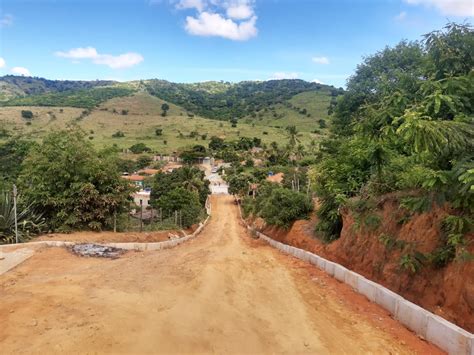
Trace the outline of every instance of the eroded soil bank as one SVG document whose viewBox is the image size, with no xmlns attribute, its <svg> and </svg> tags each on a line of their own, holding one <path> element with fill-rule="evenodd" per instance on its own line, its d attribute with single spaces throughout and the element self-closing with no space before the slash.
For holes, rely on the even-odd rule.
<svg viewBox="0 0 474 355">
<path fill-rule="evenodd" d="M 440 223 L 445 216 L 451 212 L 447 207 L 434 206 L 430 212 L 415 215 L 405 223 L 400 223 L 403 217 L 396 200 L 388 197 L 379 204 L 377 213 L 381 218 L 381 225 L 374 230 L 363 229 L 358 228 L 354 215 L 347 210 L 343 211 L 343 230 L 339 239 L 329 244 L 325 244 L 315 237 L 316 218 L 306 221 L 298 221 L 288 230 L 272 227 L 265 227 L 261 220 L 252 221 L 263 233 L 279 241 L 317 254 L 332 261 L 336 262 L 392 290 L 407 299 L 471 332 L 474 332 L 474 261 L 453 262 L 442 268 L 437 268 L 427 265 L 415 273 L 400 268 L 400 259 L 405 251 L 395 248 L 389 248 L 382 243 L 380 235 L 384 233 L 411 246 L 414 250 L 429 254 L 439 245 L 441 236 Z M 466 236 L 469 252 L 474 254 L 474 235 Z"/>
</svg>

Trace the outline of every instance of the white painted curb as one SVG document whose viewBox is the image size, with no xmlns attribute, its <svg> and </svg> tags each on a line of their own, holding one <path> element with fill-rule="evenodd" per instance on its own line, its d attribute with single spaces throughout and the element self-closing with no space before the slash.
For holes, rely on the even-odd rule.
<svg viewBox="0 0 474 355">
<path fill-rule="evenodd" d="M 247 225 L 240 212 L 241 217 L 248 230 L 257 234 L 259 238 L 281 251 L 302 260 L 307 261 L 319 268 L 340 281 L 349 285 L 356 291 L 365 296 L 371 301 L 379 305 L 391 313 L 393 317 L 409 329 L 450 354 L 463 355 L 474 355 L 474 334 L 469 332 L 446 320 L 405 299 L 401 296 L 386 288 L 336 263 L 330 261 L 310 252 L 277 241 L 255 230 L 251 227 Z"/>
</svg>

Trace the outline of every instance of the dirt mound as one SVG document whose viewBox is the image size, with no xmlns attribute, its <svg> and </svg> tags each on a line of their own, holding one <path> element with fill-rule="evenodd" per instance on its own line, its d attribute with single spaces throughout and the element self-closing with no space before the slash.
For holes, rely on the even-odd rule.
<svg viewBox="0 0 474 355">
<path fill-rule="evenodd" d="M 346 267 L 392 290 L 407 299 L 471 332 L 474 332 L 474 261 L 455 261 L 442 268 L 435 268 L 428 264 L 415 273 L 402 269 L 399 264 L 403 253 L 400 249 L 387 247 L 381 242 L 380 234 L 385 234 L 402 243 L 410 243 L 417 252 L 430 253 L 439 246 L 440 236 L 440 221 L 451 212 L 447 207 L 434 206 L 430 212 L 414 215 L 407 223 L 400 224 L 401 216 L 396 199 L 388 198 L 379 204 L 378 213 L 381 223 L 375 230 L 359 229 L 355 217 L 347 210 L 343 211 L 343 230 L 339 239 L 329 244 L 325 244 L 315 237 L 314 229 L 316 222 L 315 217 L 308 221 L 298 221 L 288 230 L 271 227 L 263 227 L 260 221 L 256 221 L 262 232 L 281 242 L 310 251 Z M 474 253 L 474 235 L 468 235 L 468 252 Z"/>
</svg>

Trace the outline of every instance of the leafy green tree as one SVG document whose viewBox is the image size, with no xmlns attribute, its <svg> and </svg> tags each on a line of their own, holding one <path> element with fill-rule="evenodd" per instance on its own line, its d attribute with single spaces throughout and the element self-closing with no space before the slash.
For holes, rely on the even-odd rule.
<svg viewBox="0 0 474 355">
<path fill-rule="evenodd" d="M 34 142 L 18 139 L 11 139 L 0 146 L 0 190 L 4 189 L 15 182 L 21 170 L 21 164 L 28 154 L 30 150 L 35 144 Z"/>
<path fill-rule="evenodd" d="M 133 145 L 128 149 L 133 153 L 136 154 L 140 154 L 145 152 L 149 152 L 152 150 L 143 143 L 137 143 Z"/>
<path fill-rule="evenodd" d="M 157 207 L 161 208 L 162 212 L 164 216 L 173 216 L 174 213 L 178 212 L 178 214 L 181 218 L 182 227 L 187 228 L 198 222 L 203 210 L 200 204 L 198 194 L 181 187 L 169 190 L 159 197 L 157 203 Z"/>
<path fill-rule="evenodd" d="M 41 144 L 32 149 L 22 164 L 22 171 L 19 177 L 19 190 L 25 199 L 26 205 L 30 205 L 35 210 L 42 211 L 43 216 L 51 229 L 56 230 L 91 229 L 98 230 L 109 227 L 114 212 L 119 212 L 128 206 L 128 200 L 132 189 L 126 181 L 120 178 L 115 157 L 110 155 L 101 155 L 96 152 L 90 143 L 86 141 L 82 132 L 74 131 L 59 131 L 53 132 L 46 136 Z"/>
<path fill-rule="evenodd" d="M 164 103 L 161 105 L 162 113 L 161 115 L 164 117 L 166 116 L 168 111 L 170 108 L 168 104 L 166 103 Z"/>
</svg>

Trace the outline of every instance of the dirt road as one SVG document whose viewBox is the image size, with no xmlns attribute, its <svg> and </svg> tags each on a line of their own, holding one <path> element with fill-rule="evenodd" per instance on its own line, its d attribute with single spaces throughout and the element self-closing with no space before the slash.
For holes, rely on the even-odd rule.
<svg viewBox="0 0 474 355">
<path fill-rule="evenodd" d="M 57 248 L 43 249 L 15 269 L 0 277 L 0 349 L 1 354 L 20 353 L 105 353 L 299 353 L 376 354 L 437 353 L 436 349 L 422 341 L 389 317 L 384 311 L 310 265 L 284 255 L 258 241 L 251 239 L 238 219 L 237 210 L 229 196 L 213 197 L 213 214 L 210 223 L 199 237 L 174 249 L 144 253 L 130 252 L 115 260 L 79 258 L 66 250 Z"/>
</svg>

